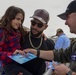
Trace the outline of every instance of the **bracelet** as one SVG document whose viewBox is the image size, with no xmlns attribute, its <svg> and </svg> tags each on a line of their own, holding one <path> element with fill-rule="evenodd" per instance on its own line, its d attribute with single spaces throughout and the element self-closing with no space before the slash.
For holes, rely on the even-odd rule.
<svg viewBox="0 0 76 75">
<path fill-rule="evenodd" d="M 72 72 L 74 71 L 70 70 L 66 75 L 72 75 Z"/>
<path fill-rule="evenodd" d="M 41 56 L 40 55 L 40 50 L 37 50 L 37 57 Z"/>
</svg>

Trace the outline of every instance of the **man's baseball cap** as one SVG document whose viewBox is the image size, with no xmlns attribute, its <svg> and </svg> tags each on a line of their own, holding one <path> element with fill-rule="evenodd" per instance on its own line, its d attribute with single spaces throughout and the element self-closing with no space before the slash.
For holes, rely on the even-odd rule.
<svg viewBox="0 0 76 75">
<path fill-rule="evenodd" d="M 60 14 L 57 16 L 64 20 L 66 20 L 67 16 L 72 13 L 76 12 L 76 1 L 72 1 L 68 6 L 65 12 L 61 14 Z"/>
<path fill-rule="evenodd" d="M 42 22 L 42 23 L 47 24 L 49 20 L 49 14 L 46 10 L 42 9 L 37 9 L 34 13 L 34 15 L 29 18 L 35 18 Z"/>
<path fill-rule="evenodd" d="M 61 28 L 57 29 L 56 34 L 56 36 L 59 32 L 63 32 L 63 31 Z"/>
</svg>

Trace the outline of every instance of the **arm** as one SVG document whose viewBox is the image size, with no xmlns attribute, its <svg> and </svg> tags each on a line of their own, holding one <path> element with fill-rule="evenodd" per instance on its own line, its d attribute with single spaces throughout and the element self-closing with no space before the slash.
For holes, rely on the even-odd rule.
<svg viewBox="0 0 76 75">
<path fill-rule="evenodd" d="M 53 51 L 42 51 L 41 49 L 40 54 L 40 56 L 38 57 L 49 60 L 53 60 L 54 59 L 54 55 Z"/>
<path fill-rule="evenodd" d="M 53 60 L 61 62 L 66 62 L 70 61 L 70 56 L 72 52 L 70 49 L 70 48 L 65 50 L 64 52 L 63 49 L 59 50 L 60 51 L 56 50 L 51 50 L 45 51 L 41 50 L 37 50 L 29 48 L 27 49 L 22 50 L 26 53 L 30 52 L 31 53 L 37 56 L 37 54 L 39 58 L 42 58 L 48 60 Z M 38 55 L 38 53 L 39 53 L 39 54 Z M 65 56 L 66 56 L 66 57 L 65 58 Z M 67 58 L 67 59 L 66 60 L 66 58 Z"/>
<path fill-rule="evenodd" d="M 22 51 L 19 50 L 16 50 L 16 48 L 14 48 L 12 46 L 10 46 L 10 44 L 8 45 L 8 44 L 7 45 L 5 40 L 6 40 L 6 34 L 5 34 L 5 31 L 3 29 L 0 29 L 0 60 L 6 60 L 9 55 L 12 55 L 15 50 L 15 53 L 17 53 L 19 51 L 19 53 L 23 54 Z M 9 47 L 8 50 L 6 50 L 7 49 L 7 46 Z M 11 50 L 9 50 L 10 48 Z M 11 43 L 11 42 L 10 43 Z"/>
<path fill-rule="evenodd" d="M 46 51 L 40 50 L 40 54 L 39 57 L 47 60 L 53 60 L 54 59 L 54 55 L 53 51 L 48 50 L 50 51 Z M 27 53 L 30 52 L 35 55 L 37 55 L 37 51 L 39 50 L 32 49 L 28 48 L 30 49 L 26 49 L 23 51 Z"/>
<path fill-rule="evenodd" d="M 57 64 L 53 63 L 55 73 L 57 74 L 55 75 L 67 75 L 67 74 L 70 70 L 71 72 L 71 75 L 76 75 L 76 72 L 71 71 L 70 69 L 71 68 L 69 68 L 63 64 L 55 65 Z"/>
<path fill-rule="evenodd" d="M 0 60 L 4 60 L 8 58 L 6 58 L 7 55 L 11 55 L 13 53 L 8 51 L 7 51 L 4 49 L 5 45 L 4 39 L 5 40 L 4 30 L 1 28 L 0 29 Z"/>
</svg>

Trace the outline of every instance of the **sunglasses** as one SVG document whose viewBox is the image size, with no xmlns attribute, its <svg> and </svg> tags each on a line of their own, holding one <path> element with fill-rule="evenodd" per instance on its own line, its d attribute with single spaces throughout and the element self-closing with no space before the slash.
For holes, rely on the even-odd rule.
<svg viewBox="0 0 76 75">
<path fill-rule="evenodd" d="M 38 23 L 33 20 L 31 20 L 31 25 L 33 26 L 37 25 L 40 29 L 41 28 L 45 25 L 42 23 Z"/>
</svg>

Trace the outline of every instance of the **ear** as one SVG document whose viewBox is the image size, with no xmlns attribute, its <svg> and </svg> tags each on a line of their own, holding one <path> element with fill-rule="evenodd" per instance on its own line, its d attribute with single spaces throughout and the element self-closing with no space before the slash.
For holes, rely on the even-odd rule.
<svg viewBox="0 0 76 75">
<path fill-rule="evenodd" d="M 48 26 L 49 25 L 45 25 L 45 30 Z"/>
</svg>

